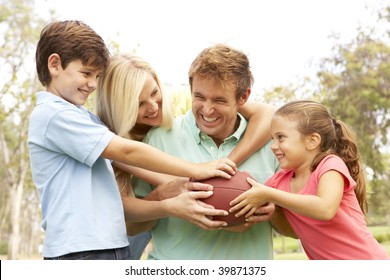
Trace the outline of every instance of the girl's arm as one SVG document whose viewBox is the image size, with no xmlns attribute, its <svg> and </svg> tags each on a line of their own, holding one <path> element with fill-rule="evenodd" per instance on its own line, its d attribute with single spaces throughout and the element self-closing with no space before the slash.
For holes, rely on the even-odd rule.
<svg viewBox="0 0 390 280">
<path fill-rule="evenodd" d="M 267 201 L 272 202 L 281 207 L 288 209 L 293 212 L 319 220 L 323 220 L 327 221 L 332 219 L 335 215 L 339 207 L 343 195 L 344 185 L 344 178 L 338 171 L 330 170 L 322 175 L 319 182 L 317 195 L 306 195 L 287 192 L 265 186 L 256 182 L 256 181 L 248 177 L 248 182 L 252 184 L 252 188 L 235 199 L 231 203 L 231 205 L 236 205 L 228 211 L 233 212 L 240 209 L 238 216 L 245 214 L 246 217 L 251 216 L 258 207 Z"/>
<path fill-rule="evenodd" d="M 170 155 L 144 143 L 130 140 L 114 135 L 109 144 L 102 153 L 102 157 L 127 164 L 147 169 L 152 171 L 186 177 L 192 177 L 198 179 L 203 179 L 218 176 L 226 178 L 230 178 L 230 174 L 234 174 L 236 170 L 236 164 L 227 158 L 209 162 L 196 164 Z"/>
<path fill-rule="evenodd" d="M 244 161 L 255 152 L 267 143 L 271 139 L 270 134 L 270 125 L 272 116 L 275 110 L 275 108 L 270 105 L 263 103 L 253 101 L 249 101 L 239 108 L 239 112 L 249 121 L 246 131 L 242 139 L 239 143 L 229 155 L 228 158 L 235 162 L 237 166 Z"/>
</svg>

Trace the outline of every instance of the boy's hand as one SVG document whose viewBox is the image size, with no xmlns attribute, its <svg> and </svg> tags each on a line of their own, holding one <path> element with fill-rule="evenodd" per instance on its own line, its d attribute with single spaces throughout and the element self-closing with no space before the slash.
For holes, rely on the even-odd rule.
<svg viewBox="0 0 390 280">
<path fill-rule="evenodd" d="M 195 168 L 196 176 L 192 176 L 196 179 L 200 180 L 219 176 L 225 178 L 230 179 L 232 174 L 233 175 L 234 175 L 237 169 L 237 167 L 235 163 L 231 160 L 227 158 L 222 158 L 224 159 L 219 159 L 214 161 L 203 163 L 198 163 Z"/>
</svg>

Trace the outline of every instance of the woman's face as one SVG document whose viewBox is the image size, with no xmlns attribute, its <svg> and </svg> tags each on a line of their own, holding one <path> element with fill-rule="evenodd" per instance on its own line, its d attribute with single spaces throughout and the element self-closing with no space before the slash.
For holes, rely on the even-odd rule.
<svg viewBox="0 0 390 280">
<path fill-rule="evenodd" d="M 146 79 L 144 86 L 141 93 L 139 97 L 139 106 L 137 118 L 136 123 L 141 124 L 148 125 L 153 127 L 161 125 L 162 121 L 162 94 L 160 89 L 153 77 L 149 74 Z"/>
</svg>

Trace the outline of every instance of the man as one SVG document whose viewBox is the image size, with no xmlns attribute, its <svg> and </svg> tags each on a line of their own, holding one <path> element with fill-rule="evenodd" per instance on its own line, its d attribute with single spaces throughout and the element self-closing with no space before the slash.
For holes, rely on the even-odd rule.
<svg viewBox="0 0 390 280">
<path fill-rule="evenodd" d="M 145 140 L 149 144 L 173 155 L 195 162 L 202 162 L 223 157 L 229 154 L 241 139 L 247 127 L 247 121 L 238 113 L 238 109 L 247 101 L 250 95 L 253 79 L 247 56 L 240 51 L 231 48 L 225 45 L 217 45 L 203 50 L 192 64 L 189 72 L 192 100 L 192 111 L 181 117 L 176 118 L 172 129 L 168 131 L 160 128 L 154 129 L 149 132 Z M 137 225 L 144 230 L 152 229 L 153 250 L 148 257 L 152 259 L 272 259 L 272 227 L 268 221 L 274 210 L 274 204 L 259 209 L 265 214 L 254 217 L 254 221 L 242 226 L 217 228 L 207 227 L 207 222 L 200 225 L 189 219 L 182 219 L 170 217 Z M 238 169 L 247 171 L 259 182 L 263 183 L 268 178 L 278 169 L 278 163 L 272 152 L 268 143 L 241 164 Z M 156 199 L 161 200 L 172 196 L 168 192 L 183 184 L 183 178 L 169 183 L 164 187 L 160 186 L 148 194 L 147 189 L 151 187 L 144 182 L 135 183 L 136 193 L 146 195 L 146 199 L 152 200 Z M 273 219 L 277 228 L 284 223 L 280 224 L 278 215 L 274 215 Z M 204 216 L 205 221 L 211 219 Z"/>
</svg>

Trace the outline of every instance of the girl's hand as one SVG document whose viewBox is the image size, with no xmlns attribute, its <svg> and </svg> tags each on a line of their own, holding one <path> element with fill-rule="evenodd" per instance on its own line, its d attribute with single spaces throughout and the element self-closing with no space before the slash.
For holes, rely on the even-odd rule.
<svg viewBox="0 0 390 280">
<path fill-rule="evenodd" d="M 227 158 L 222 158 L 224 159 L 220 159 L 213 161 L 204 163 L 200 163 L 196 164 L 194 169 L 195 175 L 193 178 L 198 180 L 210 178 L 219 176 L 225 178 L 230 179 L 232 174 L 233 175 L 234 175 L 237 169 L 237 167 L 235 163 L 231 160 Z"/>
<path fill-rule="evenodd" d="M 230 213 L 238 211 L 238 213 L 234 216 L 238 217 L 243 215 L 247 218 L 251 216 L 256 212 L 258 208 L 265 204 L 267 202 L 267 198 L 264 194 L 264 188 L 269 188 L 265 186 L 248 177 L 247 180 L 252 186 L 252 188 L 245 192 L 240 195 L 230 202 L 230 206 L 234 206 L 228 210 Z"/>
</svg>

